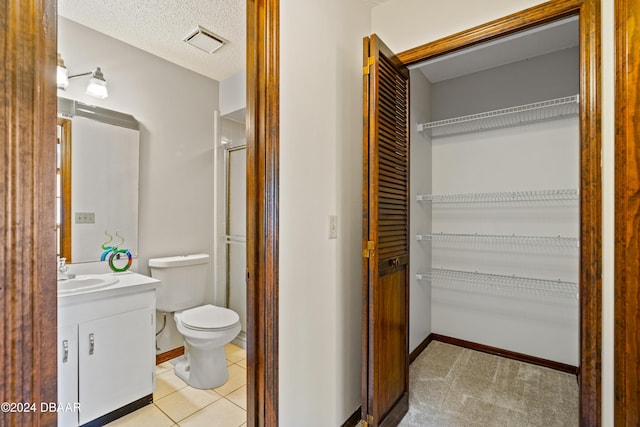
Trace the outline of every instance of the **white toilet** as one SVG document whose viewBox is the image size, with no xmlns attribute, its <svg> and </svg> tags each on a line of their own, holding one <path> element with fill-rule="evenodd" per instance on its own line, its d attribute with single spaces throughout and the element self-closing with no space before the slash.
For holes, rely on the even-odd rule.
<svg viewBox="0 0 640 427">
<path fill-rule="evenodd" d="M 209 389 L 218 387 L 228 380 L 228 371 L 224 346 L 236 337 L 241 329 L 239 315 L 232 310 L 204 303 L 207 266 L 209 255 L 205 254 L 189 255 L 150 259 L 149 264 L 152 277 L 159 279 L 162 283 L 156 292 L 156 310 L 173 314 L 177 327 L 185 342 L 185 356 L 178 360 L 174 370 L 176 375 L 192 387 L 200 389 Z"/>
</svg>

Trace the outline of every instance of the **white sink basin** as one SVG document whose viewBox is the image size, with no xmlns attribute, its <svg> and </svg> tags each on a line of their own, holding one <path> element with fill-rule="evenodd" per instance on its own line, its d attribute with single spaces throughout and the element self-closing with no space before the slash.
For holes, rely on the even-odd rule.
<svg viewBox="0 0 640 427">
<path fill-rule="evenodd" d="M 57 286 L 58 290 L 58 295 L 66 295 L 74 292 L 98 289 L 112 285 L 120 281 L 117 277 L 109 275 L 92 275 L 88 276 L 82 275 L 84 276 L 78 276 L 72 279 L 66 279 L 58 280 Z"/>
</svg>

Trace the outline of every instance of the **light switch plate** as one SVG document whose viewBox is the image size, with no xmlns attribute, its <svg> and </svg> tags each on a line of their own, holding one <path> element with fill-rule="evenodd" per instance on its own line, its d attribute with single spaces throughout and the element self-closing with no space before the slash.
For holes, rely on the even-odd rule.
<svg viewBox="0 0 640 427">
<path fill-rule="evenodd" d="M 76 212 L 75 215 L 75 223 L 78 224 L 94 224 L 95 222 L 95 213 L 93 212 Z"/>
<path fill-rule="evenodd" d="M 333 215 L 329 215 L 329 239 L 336 239 L 337 237 L 337 216 Z"/>
</svg>

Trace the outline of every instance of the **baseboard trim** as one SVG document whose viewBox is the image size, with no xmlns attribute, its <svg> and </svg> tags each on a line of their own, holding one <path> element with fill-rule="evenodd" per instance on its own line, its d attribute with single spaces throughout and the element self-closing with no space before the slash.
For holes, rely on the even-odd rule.
<svg viewBox="0 0 640 427">
<path fill-rule="evenodd" d="M 575 375 L 578 375 L 578 368 L 574 366 L 554 361 L 524 354 L 502 349 L 486 345 L 450 337 L 437 334 L 431 334 L 432 340 L 438 341 L 486 353 L 540 366 Z"/>
<path fill-rule="evenodd" d="M 357 410 L 340 426 L 343 427 L 356 427 L 360 421 L 361 417 L 360 416 L 361 410 L 361 406 L 357 408 Z"/>
<path fill-rule="evenodd" d="M 80 427 L 100 427 L 105 425 L 120 418 L 146 406 L 153 403 L 153 394 L 149 394 L 129 404 L 117 409 L 98 418 L 84 424 Z"/>
<path fill-rule="evenodd" d="M 410 364 L 414 362 L 417 357 L 422 353 L 433 339 L 434 334 L 430 333 L 410 354 L 409 357 Z"/>
<path fill-rule="evenodd" d="M 184 354 L 184 347 L 182 346 L 162 353 L 156 354 L 156 365 L 158 365 L 167 361 L 175 358 L 180 356 Z"/>
</svg>

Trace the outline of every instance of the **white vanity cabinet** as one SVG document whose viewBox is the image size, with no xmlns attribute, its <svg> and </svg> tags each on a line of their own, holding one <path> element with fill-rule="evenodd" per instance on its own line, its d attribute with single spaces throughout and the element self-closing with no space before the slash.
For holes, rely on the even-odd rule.
<svg viewBox="0 0 640 427">
<path fill-rule="evenodd" d="M 106 289 L 58 297 L 58 401 L 63 406 L 79 404 L 79 411 L 61 411 L 58 415 L 58 426 L 74 426 L 83 425 L 105 416 L 98 424 L 110 421 L 151 402 L 154 389 L 155 355 L 155 288 L 157 280 L 133 273 L 120 276 L 119 283 Z M 135 283 L 127 287 L 128 282 Z"/>
<path fill-rule="evenodd" d="M 73 409 L 74 403 L 78 402 L 78 342 L 77 325 L 69 325 L 62 327 L 58 327 L 58 347 L 57 351 L 58 359 L 57 367 L 58 389 L 58 402 L 66 406 L 69 403 Z M 78 422 L 78 412 L 71 411 L 58 412 L 58 426 L 76 426 Z"/>
</svg>

